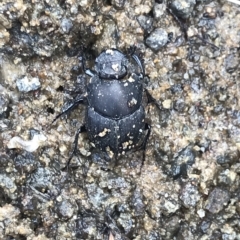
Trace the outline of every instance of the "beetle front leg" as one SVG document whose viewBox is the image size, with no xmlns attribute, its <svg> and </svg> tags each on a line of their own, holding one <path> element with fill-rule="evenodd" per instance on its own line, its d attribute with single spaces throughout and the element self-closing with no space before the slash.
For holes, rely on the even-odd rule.
<svg viewBox="0 0 240 240">
<path fill-rule="evenodd" d="M 85 94 L 80 96 L 78 97 L 80 98 L 75 99 L 73 103 L 65 110 L 61 113 L 56 116 L 53 120 L 52 123 L 53 123 L 62 116 L 68 113 L 78 106 L 79 104 L 83 104 L 85 102 L 86 98 Z"/>
<path fill-rule="evenodd" d="M 136 52 L 136 48 L 137 47 L 133 46 L 129 48 L 129 53 L 130 55 L 134 60 L 140 68 L 141 70 L 142 77 L 146 76 L 145 75 L 145 69 L 143 63 L 143 59 L 134 52 Z"/>
<path fill-rule="evenodd" d="M 93 77 L 96 73 L 92 70 L 88 68 L 86 68 L 85 59 L 85 58 L 83 55 L 81 58 L 82 68 L 85 74 L 86 74 L 91 77 Z"/>
</svg>

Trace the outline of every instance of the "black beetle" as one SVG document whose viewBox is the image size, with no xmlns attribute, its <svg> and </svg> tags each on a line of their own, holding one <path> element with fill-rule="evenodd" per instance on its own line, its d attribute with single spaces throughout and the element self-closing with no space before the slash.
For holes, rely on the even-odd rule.
<svg viewBox="0 0 240 240">
<path fill-rule="evenodd" d="M 74 150 L 69 160 L 68 165 L 77 148 L 78 138 L 80 133 L 87 131 L 90 142 L 95 147 L 107 153 L 111 157 L 116 156 L 132 149 L 141 149 L 145 150 L 146 144 L 150 134 L 151 129 L 149 124 L 145 122 L 145 111 L 143 105 L 143 93 L 145 92 L 149 102 L 156 102 L 149 93 L 143 86 L 143 79 L 145 75 L 144 67 L 141 59 L 135 52 L 135 48 L 131 47 L 128 55 L 126 55 L 116 49 L 108 49 L 103 51 L 95 60 L 95 71 L 86 68 L 83 56 L 82 59 L 82 66 L 85 73 L 91 77 L 90 81 L 87 86 L 87 91 L 75 99 L 73 103 L 64 111 L 57 116 L 54 121 L 64 114 L 69 112 L 80 104 L 87 104 L 86 115 L 86 123 L 77 130 L 74 142 Z M 136 67 L 134 71 L 129 69 L 130 64 L 129 60 L 133 60 L 140 70 L 138 74 Z M 143 156 L 145 159 L 145 152 Z"/>
</svg>

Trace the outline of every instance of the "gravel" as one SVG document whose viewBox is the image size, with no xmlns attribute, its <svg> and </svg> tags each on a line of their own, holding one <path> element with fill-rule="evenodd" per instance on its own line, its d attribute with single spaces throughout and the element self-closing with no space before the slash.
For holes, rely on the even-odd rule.
<svg viewBox="0 0 240 240">
<path fill-rule="evenodd" d="M 16 80 L 16 85 L 19 91 L 22 92 L 27 92 L 31 91 L 36 90 L 41 86 L 39 79 L 35 77 L 30 79 L 26 76 L 23 77 Z"/>
<path fill-rule="evenodd" d="M 167 32 L 164 29 L 158 28 L 154 30 L 153 30 L 147 38 L 146 40 L 146 44 L 152 49 L 156 51 L 160 50 L 161 48 L 165 46 L 168 40 L 168 36 Z"/>
<path fill-rule="evenodd" d="M 101 239 L 162 239 L 166 240 L 179 239 L 240 239 L 239 215 L 240 137 L 239 76 L 240 6 L 228 1 L 173 0 L 167 5 L 171 1 L 129 0 L 95 1 L 91 0 L 71 1 L 42 1 L 2 0 L 0 4 L 0 239 L 32 240 Z M 68 169 L 64 169 L 71 153 L 76 130 L 85 122 L 85 106 L 79 105 L 74 111 L 52 123 L 53 119 L 75 99 L 84 92 L 89 79 L 82 70 L 81 59 L 85 51 L 86 67 L 93 69 L 95 57 L 105 48 L 116 48 L 126 53 L 130 45 L 135 45 L 144 62 L 146 74 L 144 84 L 158 104 L 158 108 L 152 103 L 145 107 L 147 118 L 152 128 L 145 154 L 146 159 L 142 168 L 142 151 L 128 152 L 113 162 L 109 156 L 91 147 L 86 133 L 80 134 L 77 153 L 73 158 Z"/>
</svg>

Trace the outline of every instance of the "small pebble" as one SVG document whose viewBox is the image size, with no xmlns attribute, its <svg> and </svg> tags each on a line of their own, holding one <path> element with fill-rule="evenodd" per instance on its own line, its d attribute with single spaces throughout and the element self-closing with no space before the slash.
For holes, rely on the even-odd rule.
<svg viewBox="0 0 240 240">
<path fill-rule="evenodd" d="M 152 32 L 146 40 L 146 44 L 153 50 L 157 51 L 159 50 L 167 44 L 168 40 L 168 36 L 167 32 L 164 29 L 158 28 Z"/>
<path fill-rule="evenodd" d="M 17 78 L 16 83 L 17 87 L 20 92 L 27 92 L 31 91 L 36 90 L 39 88 L 40 88 L 41 84 L 40 83 L 39 78 L 35 77 L 31 78 L 29 78 L 26 76 L 23 77 L 18 79 Z"/>
<path fill-rule="evenodd" d="M 61 27 L 63 31 L 63 32 L 68 33 L 69 33 L 71 29 L 73 26 L 72 21 L 68 19 L 64 18 L 61 23 Z"/>
<path fill-rule="evenodd" d="M 18 148 L 23 149 L 29 152 L 33 152 L 37 150 L 40 145 L 48 139 L 41 133 L 37 135 L 35 135 L 34 134 L 33 139 L 29 140 L 24 140 L 21 138 L 17 136 L 13 137 L 6 146 L 10 149 Z"/>
<path fill-rule="evenodd" d="M 189 18 L 191 14 L 196 3 L 196 1 L 194 0 L 173 0 L 170 5 L 170 7 L 177 16 L 183 19 L 185 19 Z"/>
</svg>

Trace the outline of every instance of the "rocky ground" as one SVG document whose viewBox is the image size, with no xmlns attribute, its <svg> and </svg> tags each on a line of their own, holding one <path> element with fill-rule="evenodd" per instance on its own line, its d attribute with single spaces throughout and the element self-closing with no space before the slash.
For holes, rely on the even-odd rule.
<svg viewBox="0 0 240 240">
<path fill-rule="evenodd" d="M 240 29 L 240 5 L 228 1 L 190 0 L 155 1 L 151 0 L 108 0 L 104 1 L 92 0 L 47 0 L 43 1 L 1 0 L 0 5 L 0 239 L 33 240 L 58 239 L 134 239 L 138 240 L 179 239 L 218 239 L 229 240 L 240 239 L 240 156 L 239 55 Z M 84 50 L 88 66 L 93 68 L 95 58 L 104 49 L 114 47 L 126 53 L 130 45 L 135 45 L 144 60 L 146 72 L 145 83 L 148 90 L 157 101 L 159 109 L 153 103 L 145 107 L 147 118 L 153 128 L 147 145 L 145 162 L 141 170 L 142 151 L 127 153 L 116 161 L 110 160 L 106 154 L 92 148 L 85 133 L 79 135 L 78 152 L 74 157 L 68 170 L 63 169 L 72 151 L 75 132 L 85 121 L 85 107 L 81 105 L 74 111 L 51 124 L 52 120 L 70 104 L 76 96 L 69 91 L 83 92 L 89 79 L 83 72 L 79 59 Z"/>
</svg>

